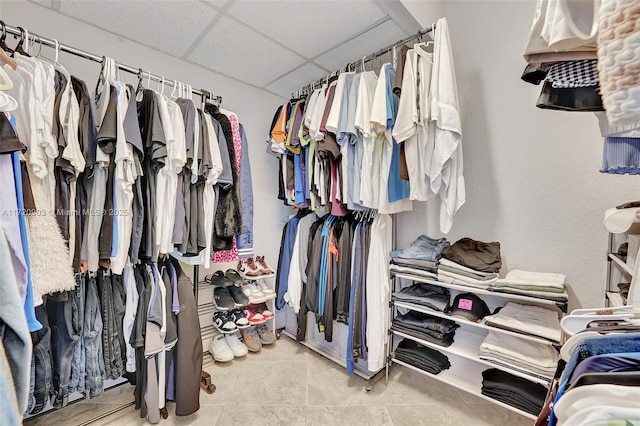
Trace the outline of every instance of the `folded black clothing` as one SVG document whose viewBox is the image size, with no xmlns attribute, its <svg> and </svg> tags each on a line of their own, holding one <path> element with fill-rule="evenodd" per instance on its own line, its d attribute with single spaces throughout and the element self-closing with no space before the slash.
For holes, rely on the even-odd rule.
<svg viewBox="0 0 640 426">
<path fill-rule="evenodd" d="M 447 319 L 441 318 L 415 311 L 410 311 L 406 313 L 395 317 L 394 322 L 397 322 L 422 328 L 443 333 L 449 333 L 454 331 L 460 326 L 455 322 Z"/>
<path fill-rule="evenodd" d="M 470 238 L 462 238 L 448 248 L 443 253 L 443 257 L 454 262 L 477 271 L 484 272 L 498 273 L 502 265 L 499 242 L 491 242 L 487 243 L 474 240 Z"/>
<path fill-rule="evenodd" d="M 421 283 L 417 282 L 412 285 L 392 294 L 392 299 L 402 301 L 418 304 L 425 306 L 438 311 L 445 312 L 450 308 L 450 294 L 449 289 L 426 283 Z"/>
<path fill-rule="evenodd" d="M 401 323 L 396 323 L 394 322 L 391 327 L 392 330 L 404 333 L 413 337 L 424 340 L 428 342 L 436 344 L 440 346 L 447 347 L 451 345 L 454 341 L 455 332 L 447 333 L 441 333 L 429 330 L 422 329 L 419 327 L 405 325 Z"/>
<path fill-rule="evenodd" d="M 544 403 L 547 392 L 547 388 L 537 383 L 534 383 L 498 369 L 489 369 L 482 372 L 483 379 L 481 392 L 483 394 L 532 414 L 537 415 L 541 410 Z"/>
<path fill-rule="evenodd" d="M 402 361 L 415 367 L 434 375 L 438 374 L 449 367 L 443 368 L 436 364 L 429 362 L 424 362 L 423 360 L 417 359 L 410 354 L 396 353 L 395 358 L 400 361 Z"/>
<path fill-rule="evenodd" d="M 438 351 L 425 346 L 409 339 L 403 339 L 398 345 L 395 352 L 396 358 L 399 355 L 406 359 L 405 357 L 409 357 L 420 362 L 420 363 L 432 365 L 443 370 L 450 367 L 449 359 L 445 355 Z"/>
</svg>

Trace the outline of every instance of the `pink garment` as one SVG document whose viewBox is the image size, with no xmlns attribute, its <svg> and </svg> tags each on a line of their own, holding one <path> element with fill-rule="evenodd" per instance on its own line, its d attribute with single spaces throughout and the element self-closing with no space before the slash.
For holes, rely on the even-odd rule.
<svg viewBox="0 0 640 426">
<path fill-rule="evenodd" d="M 233 138 L 233 143 L 238 173 L 238 177 L 240 177 L 241 168 L 242 146 L 242 140 L 241 138 L 239 124 L 237 116 L 234 114 L 225 113 L 229 119 L 231 126 Z M 234 236 L 232 243 L 232 248 L 228 250 L 214 252 L 212 258 L 212 263 L 223 263 L 234 262 L 238 260 L 238 252 L 236 244 L 236 239 Z M 234 185 L 240 183 L 234 181 Z"/>
</svg>

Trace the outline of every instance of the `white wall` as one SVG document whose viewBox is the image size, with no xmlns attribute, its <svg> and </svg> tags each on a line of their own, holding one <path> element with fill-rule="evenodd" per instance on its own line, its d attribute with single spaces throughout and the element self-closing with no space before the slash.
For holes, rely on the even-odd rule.
<svg viewBox="0 0 640 426">
<path fill-rule="evenodd" d="M 401 0 L 401 2 L 404 6 L 413 16 L 423 28 L 430 27 L 436 20 L 444 15 L 444 0 Z"/>
<path fill-rule="evenodd" d="M 6 24 L 14 27 L 20 26 L 49 38 L 56 38 L 61 42 L 100 55 L 110 56 L 119 62 L 189 84 L 196 88 L 212 90 L 223 97 L 224 107 L 237 113 L 245 129 L 249 145 L 253 183 L 255 216 L 254 225 L 254 247 L 257 254 L 264 254 L 271 265 L 277 264 L 281 231 L 281 218 L 285 216 L 287 211 L 276 199 L 278 189 L 277 160 L 265 152 L 265 141 L 276 106 L 285 100 L 267 92 L 261 91 L 152 49 L 124 39 L 24 0 L 1 1 L 0 17 Z M 61 52 L 60 61 L 70 73 L 86 81 L 90 90 L 94 89 L 100 69 L 100 64 Z M 136 86 L 137 76 L 122 72 L 122 79 Z M 53 49 L 44 46 L 42 54 L 53 58 Z M 16 43 L 9 36 L 6 40 L 11 47 Z M 171 37 L 171 29 L 167 29 L 166 37 Z M 199 98 L 194 98 L 195 104 L 199 106 Z"/>
<path fill-rule="evenodd" d="M 464 236 L 485 241 L 501 241 L 504 273 L 515 268 L 566 273 L 570 287 L 571 307 L 602 306 L 607 235 L 602 223 L 604 211 L 612 206 L 638 198 L 640 178 L 632 176 L 612 176 L 599 173 L 603 142 L 593 113 L 577 113 L 540 110 L 534 106 L 541 87 L 521 82 L 520 77 L 525 65 L 522 55 L 533 17 L 535 1 L 467 1 L 447 0 L 444 5 L 444 15 L 448 18 L 456 68 L 464 137 L 464 171 L 467 187 L 467 201 L 455 218 L 453 228 L 448 237 L 452 242 Z M 437 211 L 422 205 L 415 211 L 399 217 L 399 245 L 406 244 L 422 232 L 437 235 Z"/>
</svg>

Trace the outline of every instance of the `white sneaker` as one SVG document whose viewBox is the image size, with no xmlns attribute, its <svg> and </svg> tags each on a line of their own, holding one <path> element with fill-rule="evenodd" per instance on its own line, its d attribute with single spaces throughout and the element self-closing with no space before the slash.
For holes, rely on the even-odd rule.
<svg viewBox="0 0 640 426">
<path fill-rule="evenodd" d="M 245 295 L 249 298 L 251 304 L 257 304 L 266 302 L 266 298 L 264 294 L 255 282 L 248 282 L 243 285 L 243 291 Z"/>
<path fill-rule="evenodd" d="M 216 334 L 211 340 L 209 344 L 209 351 L 212 355 L 215 361 L 224 362 L 228 362 L 234 359 L 234 353 L 229 346 L 223 334 Z"/>
<path fill-rule="evenodd" d="M 248 349 L 246 345 L 240 341 L 236 333 L 232 333 L 234 334 L 229 334 L 225 335 L 225 339 L 228 346 L 232 352 L 235 357 L 241 357 L 247 355 Z"/>
<path fill-rule="evenodd" d="M 266 300 L 271 300 L 276 298 L 276 292 L 270 288 L 264 279 L 260 279 L 255 282 L 255 283 L 265 297 Z"/>
</svg>

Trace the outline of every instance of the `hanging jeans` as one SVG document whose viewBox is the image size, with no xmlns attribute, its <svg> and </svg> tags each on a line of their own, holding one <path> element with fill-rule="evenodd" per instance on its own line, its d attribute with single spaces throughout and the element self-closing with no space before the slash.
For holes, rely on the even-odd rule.
<svg viewBox="0 0 640 426">
<path fill-rule="evenodd" d="M 72 366 L 71 367 L 71 378 L 68 392 L 70 394 L 76 391 L 83 392 L 85 391 L 85 376 L 86 372 L 85 367 L 85 353 L 83 333 L 85 321 L 84 316 L 85 308 L 86 278 L 86 274 L 76 274 L 76 286 L 75 290 L 78 302 L 78 320 L 81 328 L 80 333 L 80 338 L 74 349 Z"/>
<path fill-rule="evenodd" d="M 44 304 L 35 308 L 36 319 L 43 325 L 42 329 L 31 333 L 33 347 L 32 364 L 32 386 L 33 390 L 30 399 L 28 410 L 30 414 L 38 414 L 44 409 L 48 401 L 49 396 L 52 390 L 52 373 L 50 349 L 51 349 L 51 332 L 47 318 L 47 312 Z"/>
<path fill-rule="evenodd" d="M 102 339 L 103 327 L 100 304 L 98 294 L 95 274 L 91 271 L 87 277 L 85 291 L 86 289 L 85 307 L 84 311 L 83 344 L 85 356 L 85 396 L 90 399 L 96 398 L 102 394 L 104 385 L 105 371 L 104 360 L 102 356 Z"/>
<path fill-rule="evenodd" d="M 114 304 L 112 277 L 110 271 L 98 271 L 97 276 L 97 286 L 100 297 L 101 311 L 103 327 L 102 339 L 102 343 L 105 371 L 105 379 L 118 379 L 124 372 L 116 319 Z"/>
<path fill-rule="evenodd" d="M 76 291 L 72 290 L 54 294 L 49 296 L 46 303 L 49 322 L 51 330 L 51 353 L 53 377 L 53 394 L 52 405 L 56 408 L 62 408 L 68 404 L 68 394 L 71 376 L 71 366 L 75 349 L 80 339 L 81 325 L 79 321 L 79 305 Z"/>
</svg>

